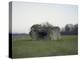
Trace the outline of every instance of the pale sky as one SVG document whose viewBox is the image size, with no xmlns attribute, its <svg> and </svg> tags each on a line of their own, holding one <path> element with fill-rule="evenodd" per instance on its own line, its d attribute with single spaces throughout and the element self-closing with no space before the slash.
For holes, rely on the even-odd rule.
<svg viewBox="0 0 80 60">
<path fill-rule="evenodd" d="M 61 28 L 65 26 L 67 24 L 77 24 L 78 22 L 78 6 L 76 5 L 66 5 L 56 4 L 52 4 L 48 3 L 50 4 L 44 3 L 34 3 L 30 2 L 32 3 L 28 2 L 12 2 L 12 32 L 15 33 L 28 33 L 30 31 L 30 27 L 34 24 L 39 24 L 43 23 L 48 22 L 53 25 L 55 26 L 59 26 Z"/>
</svg>

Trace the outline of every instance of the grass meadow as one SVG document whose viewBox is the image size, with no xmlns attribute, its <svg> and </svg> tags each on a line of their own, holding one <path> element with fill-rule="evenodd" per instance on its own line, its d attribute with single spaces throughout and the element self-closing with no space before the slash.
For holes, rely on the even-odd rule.
<svg viewBox="0 0 80 60">
<path fill-rule="evenodd" d="M 54 41 L 48 40 L 38 40 L 34 41 L 30 39 L 31 38 L 24 36 L 26 37 L 22 38 L 18 37 L 19 38 L 13 37 L 12 44 L 12 57 L 15 58 L 22 58 L 33 57 L 37 57 L 52 56 L 57 56 L 70 55 L 74 55 L 78 54 L 78 36 L 76 35 L 63 35 L 61 40 L 52 40 Z"/>
</svg>

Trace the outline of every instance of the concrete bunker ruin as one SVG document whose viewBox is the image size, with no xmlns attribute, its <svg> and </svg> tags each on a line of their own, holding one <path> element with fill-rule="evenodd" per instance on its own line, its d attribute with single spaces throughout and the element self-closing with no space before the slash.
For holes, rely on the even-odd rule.
<svg viewBox="0 0 80 60">
<path fill-rule="evenodd" d="M 32 40 L 57 40 L 61 39 L 60 28 L 56 26 L 51 26 L 53 25 L 46 23 L 48 24 L 42 24 L 44 25 L 38 24 L 36 24 L 32 26 L 30 31 L 29 34 L 31 36 Z"/>
</svg>

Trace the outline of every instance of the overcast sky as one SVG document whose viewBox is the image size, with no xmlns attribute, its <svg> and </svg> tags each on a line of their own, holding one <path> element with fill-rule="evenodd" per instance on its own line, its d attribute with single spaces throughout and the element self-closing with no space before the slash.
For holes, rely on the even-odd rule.
<svg viewBox="0 0 80 60">
<path fill-rule="evenodd" d="M 15 33 L 28 33 L 30 29 L 30 27 L 34 24 L 38 24 L 48 22 L 53 25 L 55 26 L 59 26 L 61 28 L 65 26 L 67 24 L 77 24 L 78 22 L 78 7 L 75 5 L 68 5 L 54 4 L 39 3 L 22 2 L 12 2 L 12 32 Z"/>
</svg>

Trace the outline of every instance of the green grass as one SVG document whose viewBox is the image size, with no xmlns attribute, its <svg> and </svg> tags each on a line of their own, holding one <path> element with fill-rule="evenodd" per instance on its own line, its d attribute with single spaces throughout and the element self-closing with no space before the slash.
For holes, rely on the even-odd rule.
<svg viewBox="0 0 80 60">
<path fill-rule="evenodd" d="M 39 40 L 35 41 L 32 41 L 27 39 L 21 40 L 13 40 L 12 43 L 13 47 L 12 45 L 12 54 L 13 58 L 20 58 L 33 57 L 47 56 L 54 56 L 67 55 L 73 55 L 78 54 L 78 45 L 77 47 L 78 43 L 78 39 L 76 35 L 65 35 L 67 36 L 62 36 L 62 40 L 56 40 L 50 41 L 52 40 L 45 40 L 47 41 L 42 40 L 38 41 Z"/>
</svg>

